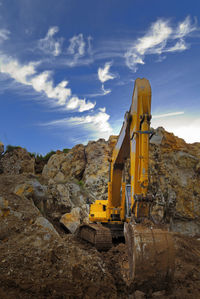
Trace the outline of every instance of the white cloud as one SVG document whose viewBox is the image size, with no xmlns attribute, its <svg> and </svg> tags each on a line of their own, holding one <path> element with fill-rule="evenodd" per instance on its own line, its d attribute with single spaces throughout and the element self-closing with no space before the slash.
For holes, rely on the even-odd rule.
<svg viewBox="0 0 200 299">
<path fill-rule="evenodd" d="M 153 119 L 157 119 L 167 117 L 181 115 L 185 113 L 182 111 L 179 112 L 174 112 L 163 114 L 157 115 L 153 115 L 152 117 Z"/>
<path fill-rule="evenodd" d="M 45 94 L 47 98 L 52 100 L 51 103 L 55 106 L 63 106 L 66 110 L 73 109 L 82 112 L 88 110 L 93 109 L 96 104 L 89 101 L 83 100 L 75 96 L 72 96 L 71 88 L 67 88 L 68 83 L 69 82 L 65 80 L 54 86 L 53 80 L 51 79 L 52 75 L 51 72 L 47 71 L 37 74 L 36 68 L 37 64 L 32 62 L 26 65 L 20 65 L 18 61 L 16 60 L 9 59 L 5 57 L 1 57 L 0 62 L 0 73 L 7 74 L 17 82 L 26 85 L 30 86 L 37 92 Z"/>
<path fill-rule="evenodd" d="M 26 65 L 22 66 L 19 64 L 17 60 L 11 60 L 7 58 L 3 57 L 0 60 L 0 72 L 5 74 L 9 74 L 10 77 L 14 79 L 18 82 L 22 84 L 28 85 L 32 85 L 28 82 L 28 77 L 33 75 L 36 73 L 35 66 L 36 64 L 32 62 Z"/>
<path fill-rule="evenodd" d="M 39 40 L 38 45 L 38 46 L 40 49 L 41 50 L 47 54 L 50 54 L 54 56 L 57 56 L 61 54 L 61 50 L 63 39 L 64 38 L 59 38 L 55 39 L 54 36 L 59 30 L 60 29 L 56 26 L 52 27 L 50 27 L 45 37 L 45 38 Z"/>
<path fill-rule="evenodd" d="M 52 126 L 60 126 L 64 127 L 66 126 L 70 126 L 70 128 L 75 127 L 80 127 L 82 131 L 83 129 L 87 131 L 88 132 L 88 136 L 90 139 L 94 139 L 103 138 L 108 139 L 111 134 L 113 134 L 113 131 L 108 121 L 110 117 L 106 112 L 105 106 L 104 108 L 100 108 L 98 112 L 96 114 L 79 117 L 75 117 L 67 118 L 50 122 L 43 125 Z"/>
<path fill-rule="evenodd" d="M 196 21 L 194 25 L 193 23 L 192 25 L 191 20 L 189 16 L 187 16 L 184 21 L 179 23 L 176 30 L 175 31 L 175 38 L 182 38 L 186 36 L 192 32 L 197 30 L 197 26 Z"/>
<path fill-rule="evenodd" d="M 98 76 L 99 80 L 103 83 L 109 80 L 111 80 L 117 77 L 113 74 L 109 72 L 110 68 L 112 64 L 111 62 L 107 62 L 106 64 L 105 62 L 104 68 L 99 68 L 98 71 Z"/>
<path fill-rule="evenodd" d="M 126 65 L 135 72 L 137 70 L 138 64 L 145 64 L 144 60 L 146 55 L 153 54 L 161 55 L 162 53 L 171 52 L 184 51 L 190 46 L 186 44 L 184 38 L 197 29 L 197 25 L 191 23 L 190 17 L 186 17 L 186 18 L 183 22 L 179 23 L 177 27 L 173 28 L 168 21 L 160 19 L 153 23 L 144 36 L 137 39 L 137 41 L 128 50 L 125 54 Z M 173 43 L 175 40 L 175 44 L 171 45 L 168 43 Z"/>
<path fill-rule="evenodd" d="M 111 93 L 111 89 L 107 89 L 107 91 L 104 87 L 104 84 L 102 84 L 102 88 L 103 94 L 102 93 L 103 96 L 108 94 Z"/>
<path fill-rule="evenodd" d="M 188 49 L 188 47 L 185 42 L 185 41 L 181 39 L 182 40 L 180 40 L 173 46 L 165 50 L 165 52 L 172 52 L 183 51 L 187 49 Z"/>
<path fill-rule="evenodd" d="M 83 36 L 83 34 L 79 34 L 79 35 L 74 36 L 69 40 L 70 42 L 70 44 L 68 48 L 68 53 L 77 55 L 78 56 L 83 56 L 85 52 L 85 42 Z"/>
<path fill-rule="evenodd" d="M 191 116 L 191 117 L 187 115 L 181 115 L 177 117 L 169 117 L 156 118 L 158 119 L 152 118 L 152 120 L 151 125 L 155 128 L 159 127 L 160 126 L 164 127 L 168 132 L 172 132 L 173 133 L 177 136 L 184 139 L 186 142 L 191 143 L 196 142 L 200 142 L 200 133 L 199 135 L 200 129 L 200 118 L 198 117 Z"/>
<path fill-rule="evenodd" d="M 5 29 L 0 29 L 0 42 L 2 42 L 9 39 L 10 31 L 9 31 Z"/>
<path fill-rule="evenodd" d="M 93 109 L 95 107 L 96 103 L 93 103 L 89 101 L 87 103 L 85 99 L 82 99 L 84 100 L 77 98 L 79 97 L 72 97 L 67 103 L 66 107 L 68 108 L 66 109 L 76 110 L 77 108 L 79 112 L 82 112 Z"/>
<path fill-rule="evenodd" d="M 78 34 L 80 35 L 76 35 L 69 39 L 69 46 L 66 52 L 72 56 L 70 61 L 68 61 L 68 65 L 72 67 L 77 65 L 80 59 L 80 58 L 84 56 L 86 52 L 86 43 L 85 41 L 82 33 Z M 91 37 L 88 37 L 88 54 L 91 50 Z"/>
</svg>

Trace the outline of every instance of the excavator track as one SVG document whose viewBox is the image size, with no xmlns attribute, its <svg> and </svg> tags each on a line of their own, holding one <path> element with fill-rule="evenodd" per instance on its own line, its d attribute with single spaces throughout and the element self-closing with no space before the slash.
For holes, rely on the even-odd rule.
<svg viewBox="0 0 200 299">
<path fill-rule="evenodd" d="M 81 239 L 85 240 L 93 245 L 99 250 L 107 250 L 111 248 L 112 246 L 112 236 L 110 231 L 111 230 L 107 228 L 100 224 L 94 223 L 86 225 L 84 225 L 80 226 L 79 231 L 79 235 Z"/>
<path fill-rule="evenodd" d="M 134 282 L 138 288 L 143 289 L 148 289 L 149 287 L 154 290 L 159 290 L 166 289 L 170 285 L 173 280 L 175 265 L 174 261 L 175 257 L 174 242 L 171 233 L 157 228 L 147 227 L 141 224 L 130 223 L 126 223 L 124 227 L 124 231 L 128 252 L 129 265 L 130 273 L 130 277 Z"/>
</svg>

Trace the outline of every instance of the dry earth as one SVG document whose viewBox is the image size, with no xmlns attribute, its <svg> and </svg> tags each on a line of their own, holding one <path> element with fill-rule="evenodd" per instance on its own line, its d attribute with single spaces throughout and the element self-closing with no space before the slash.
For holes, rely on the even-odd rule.
<svg viewBox="0 0 200 299">
<path fill-rule="evenodd" d="M 0 298 L 94 298 L 145 298 L 145 293 L 134 289 L 134 285 L 129 282 L 128 275 L 128 264 L 125 244 L 120 244 L 114 247 L 107 252 L 99 252 L 88 244 L 80 240 L 75 236 L 65 233 L 61 228 L 56 231 L 42 215 L 31 199 L 24 198 L 20 197 L 13 193 L 14 188 L 34 175 L 1 175 L 0 180 L 1 216 L 0 239 Z M 200 298 L 200 239 L 197 237 L 187 237 L 176 233 L 174 236 L 176 248 L 176 266 L 174 283 L 171 289 L 166 292 L 156 292 L 152 294 L 152 298 Z"/>
</svg>

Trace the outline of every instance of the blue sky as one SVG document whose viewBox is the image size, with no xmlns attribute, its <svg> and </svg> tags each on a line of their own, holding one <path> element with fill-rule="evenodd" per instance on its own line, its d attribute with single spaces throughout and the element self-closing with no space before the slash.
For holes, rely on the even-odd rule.
<svg viewBox="0 0 200 299">
<path fill-rule="evenodd" d="M 183 138 L 188 142 L 200 142 L 200 6 L 200 2 L 195 0 L 188 1 L 130 0 L 56 0 L 0 0 L 0 102 L 1 106 L 0 129 L 0 140 L 5 144 L 19 145 L 26 148 L 30 151 L 44 154 L 51 150 L 70 148 L 76 144 L 83 143 L 100 138 L 107 138 L 112 134 L 118 134 L 122 124 L 125 112 L 129 109 L 134 85 L 134 80 L 139 77 L 146 77 L 150 82 L 152 89 L 152 127 L 162 126 L 169 131 Z"/>
</svg>

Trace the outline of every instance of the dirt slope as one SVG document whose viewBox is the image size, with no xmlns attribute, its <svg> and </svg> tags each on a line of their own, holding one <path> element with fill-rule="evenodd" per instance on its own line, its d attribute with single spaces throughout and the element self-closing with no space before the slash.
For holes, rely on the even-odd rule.
<svg viewBox="0 0 200 299">
<path fill-rule="evenodd" d="M 0 225 L 0 298 L 94 298 L 144 298 L 145 294 L 134 289 L 134 285 L 128 280 L 128 265 L 127 261 L 126 248 L 124 244 L 120 244 L 114 247 L 108 252 L 100 253 L 90 245 L 84 242 L 79 240 L 74 236 L 65 234 L 60 227 L 59 234 L 42 215 L 31 200 L 20 197 L 13 193 L 15 186 L 25 181 L 31 175 L 16 175 L 14 176 L 0 175 L 0 206 L 1 210 Z M 174 236 L 176 248 L 176 263 L 175 280 L 172 288 L 171 293 L 159 292 L 152 294 L 153 298 L 200 298 L 200 239 L 193 237 L 184 237 L 176 233 Z"/>
</svg>

